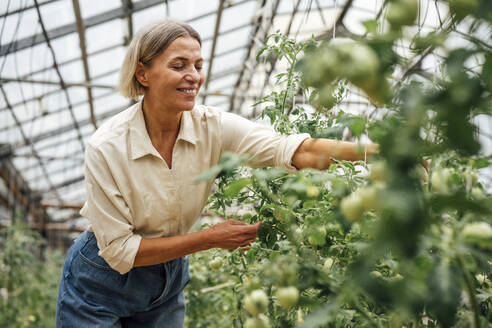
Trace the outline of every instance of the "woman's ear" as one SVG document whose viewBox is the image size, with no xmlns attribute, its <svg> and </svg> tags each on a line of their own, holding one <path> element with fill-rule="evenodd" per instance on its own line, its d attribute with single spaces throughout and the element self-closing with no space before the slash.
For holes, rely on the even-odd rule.
<svg viewBox="0 0 492 328">
<path fill-rule="evenodd" d="M 147 69 L 145 65 L 141 62 L 139 61 L 137 64 L 137 68 L 135 74 L 135 76 L 137 80 L 142 86 L 146 87 L 148 86 Z"/>
</svg>

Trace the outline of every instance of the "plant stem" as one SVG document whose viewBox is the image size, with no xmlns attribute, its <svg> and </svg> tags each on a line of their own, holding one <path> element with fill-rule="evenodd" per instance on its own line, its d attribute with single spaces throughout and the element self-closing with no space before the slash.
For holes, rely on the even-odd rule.
<svg viewBox="0 0 492 328">
<path fill-rule="evenodd" d="M 465 283 L 467 292 L 470 300 L 471 306 L 473 310 L 474 316 L 474 328 L 479 328 L 480 324 L 479 323 L 479 311 L 477 302 L 474 294 L 473 291 L 472 283 L 470 278 L 469 273 L 464 264 L 461 256 L 457 255 L 457 260 L 459 265 L 463 271 L 463 276 Z"/>
<path fill-rule="evenodd" d="M 369 322 L 372 326 L 377 328 L 381 328 L 379 323 L 372 318 L 370 316 L 367 311 L 363 308 L 357 299 L 354 299 L 354 306 Z"/>
</svg>

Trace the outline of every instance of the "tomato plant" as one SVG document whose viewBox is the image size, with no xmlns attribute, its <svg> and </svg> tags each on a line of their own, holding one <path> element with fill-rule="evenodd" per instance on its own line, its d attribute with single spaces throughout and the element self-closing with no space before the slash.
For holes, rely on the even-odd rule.
<svg viewBox="0 0 492 328">
<path fill-rule="evenodd" d="M 438 28 L 424 35 L 407 33 L 417 18 L 418 4 L 416 0 L 385 0 L 386 17 L 365 22 L 367 32 L 362 39 L 296 42 L 278 33 L 270 36 L 259 57 L 271 52 L 288 63 L 288 70 L 277 77 L 281 88 L 264 97 L 257 105 L 263 107 L 263 114 L 280 133 L 310 133 L 312 137 L 339 139 L 346 128 L 357 141 L 364 135 L 380 145 L 380 155 L 371 163 L 338 161 L 325 171 L 305 170 L 290 175 L 276 168 L 254 169 L 239 167 L 246 159 L 228 153 L 218 166 L 201 177 L 210 179 L 219 174 L 216 191 L 210 198 L 209 208 L 224 217 L 238 219 L 248 223 L 262 222 L 257 241 L 247 250 L 203 252 L 192 257 L 192 282 L 187 290 L 189 303 L 187 321 L 189 327 L 295 327 L 484 327 L 492 325 L 492 292 L 490 280 L 492 261 L 492 202 L 477 177 L 478 170 L 490 166 L 490 161 L 481 151 L 473 119 L 479 115 L 492 115 L 492 73 L 491 34 L 476 36 L 479 30 L 491 31 L 492 9 L 489 1 L 449 1 L 449 15 Z M 342 109 L 349 90 L 359 90 L 372 104 L 375 115 L 352 115 Z M 431 76 L 419 68 L 419 64 L 436 48 L 442 55 L 441 70 Z M 467 45 L 462 47 L 450 44 L 450 35 L 458 26 L 468 27 Z M 222 267 L 212 273 L 204 264 L 217 255 L 224 259 Z M 413 58 L 406 58 L 396 51 L 401 42 L 409 43 Z M 295 98 L 299 93 L 309 100 L 307 105 L 296 103 Z M 477 67 L 469 68 L 470 58 L 479 58 Z M 253 295 L 261 295 L 259 303 L 251 301 Z M 430 164 L 427 172 L 423 158 Z"/>
<path fill-rule="evenodd" d="M 18 215 L 9 227 L 0 229 L 0 327 L 54 327 L 58 286 L 63 264 L 63 255 L 61 251 L 47 250 L 41 253 L 40 250 L 45 248 L 41 236 L 28 228 L 26 224 L 22 222 L 22 216 Z"/>
</svg>

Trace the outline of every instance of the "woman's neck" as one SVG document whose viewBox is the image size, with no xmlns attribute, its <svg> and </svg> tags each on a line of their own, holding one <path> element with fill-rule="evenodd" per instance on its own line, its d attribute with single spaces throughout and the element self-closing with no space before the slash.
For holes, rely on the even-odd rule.
<svg viewBox="0 0 492 328">
<path fill-rule="evenodd" d="M 150 99 L 144 97 L 143 104 L 143 111 L 147 130 L 151 140 L 162 141 L 169 138 L 176 138 L 179 132 L 180 123 L 182 112 L 169 110 L 159 105 L 159 103 L 155 103 Z"/>
</svg>

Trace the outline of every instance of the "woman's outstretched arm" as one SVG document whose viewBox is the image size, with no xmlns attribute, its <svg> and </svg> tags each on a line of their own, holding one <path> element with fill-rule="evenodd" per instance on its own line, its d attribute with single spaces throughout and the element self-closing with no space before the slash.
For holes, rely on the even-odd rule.
<svg viewBox="0 0 492 328">
<path fill-rule="evenodd" d="M 379 151 L 379 145 L 375 144 L 369 144 L 365 145 L 351 142 L 347 142 L 327 139 L 318 139 L 308 138 L 297 149 L 292 158 L 292 163 L 297 169 L 310 168 L 321 169 L 319 170 L 327 169 L 330 165 L 334 163 L 333 159 L 340 160 L 356 161 L 359 160 L 367 160 Z"/>
</svg>

